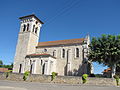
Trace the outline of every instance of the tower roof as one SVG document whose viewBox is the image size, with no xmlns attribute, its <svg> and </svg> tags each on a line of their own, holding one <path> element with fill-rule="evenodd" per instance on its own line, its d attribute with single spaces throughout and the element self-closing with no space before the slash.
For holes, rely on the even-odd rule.
<svg viewBox="0 0 120 90">
<path fill-rule="evenodd" d="M 24 17 L 19 17 L 19 19 L 21 19 L 29 17 L 33 17 L 37 19 L 40 23 L 44 24 L 40 19 L 35 16 L 35 14 L 30 14 L 32 15 L 22 16 Z"/>
</svg>

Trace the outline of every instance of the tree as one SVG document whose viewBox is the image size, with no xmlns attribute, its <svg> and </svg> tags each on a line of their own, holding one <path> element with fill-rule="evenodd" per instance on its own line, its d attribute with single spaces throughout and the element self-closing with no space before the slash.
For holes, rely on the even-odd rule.
<svg viewBox="0 0 120 90">
<path fill-rule="evenodd" d="M 0 60 L 0 66 L 4 65 L 3 64 L 2 60 Z"/>
<path fill-rule="evenodd" d="M 116 35 L 102 35 L 101 37 L 95 38 L 96 37 L 92 38 L 91 44 L 89 45 L 90 49 L 89 55 L 88 56 L 89 60 L 93 61 L 94 62 L 99 62 L 97 63 L 102 64 L 106 65 L 111 68 L 112 74 L 111 72 L 111 76 L 112 78 L 115 74 L 117 64 L 118 66 L 120 62 L 120 35 L 114 36 Z"/>
</svg>

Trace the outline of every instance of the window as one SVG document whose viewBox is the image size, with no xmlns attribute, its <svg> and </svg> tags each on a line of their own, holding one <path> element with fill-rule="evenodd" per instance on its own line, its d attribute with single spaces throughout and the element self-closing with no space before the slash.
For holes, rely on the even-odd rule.
<svg viewBox="0 0 120 90">
<path fill-rule="evenodd" d="M 65 58 L 65 49 L 62 49 L 62 58 Z"/>
<path fill-rule="evenodd" d="M 47 52 L 47 49 L 44 49 L 44 52 Z"/>
<path fill-rule="evenodd" d="M 22 70 L 22 64 L 20 64 L 19 71 L 20 74 Z"/>
<path fill-rule="evenodd" d="M 34 24 L 33 27 L 33 31 L 34 33 L 35 26 Z"/>
<path fill-rule="evenodd" d="M 56 54 L 56 50 L 53 51 L 53 55 L 55 58 Z"/>
<path fill-rule="evenodd" d="M 36 25 L 38 23 L 36 20 Z"/>
<path fill-rule="evenodd" d="M 38 27 L 35 28 L 35 33 L 37 34 Z"/>
<path fill-rule="evenodd" d="M 41 59 L 41 64 L 42 66 L 43 62 Z"/>
<path fill-rule="evenodd" d="M 33 64 L 31 64 L 30 69 L 30 74 L 32 74 L 33 66 Z"/>
<path fill-rule="evenodd" d="M 32 64 L 32 60 L 30 60 L 30 66 Z"/>
<path fill-rule="evenodd" d="M 76 48 L 76 57 L 79 57 L 79 48 Z"/>
<path fill-rule="evenodd" d="M 23 29 L 23 33 L 26 29 L 26 25 L 24 23 Z"/>
<path fill-rule="evenodd" d="M 27 24 L 27 31 L 29 31 L 29 24 Z"/>
</svg>

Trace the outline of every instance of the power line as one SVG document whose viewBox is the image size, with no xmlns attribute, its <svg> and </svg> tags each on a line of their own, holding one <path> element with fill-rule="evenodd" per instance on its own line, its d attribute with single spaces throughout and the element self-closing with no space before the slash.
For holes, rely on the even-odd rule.
<svg viewBox="0 0 120 90">
<path fill-rule="evenodd" d="M 71 0 L 67 0 L 66 1 L 64 0 L 63 5 L 62 5 L 63 7 L 62 8 L 61 7 L 60 8 L 56 10 L 55 14 L 53 16 L 49 17 L 45 20 L 47 22 L 49 21 L 49 19 L 53 18 L 53 16 L 54 16 L 60 12 L 61 11 L 66 7 L 66 5 L 68 6 L 70 3 L 67 2 Z M 63 5 L 64 5 L 64 6 Z"/>
<path fill-rule="evenodd" d="M 75 0 L 77 1 L 70 0 L 72 1 L 68 3 L 67 6 L 61 8 L 60 11 L 61 12 L 59 12 L 54 16 L 51 18 L 47 20 L 49 21 L 46 21 L 46 25 L 44 27 L 51 23 L 52 22 L 59 16 L 64 14 L 71 10 L 71 8 L 72 8 L 78 5 L 80 1 L 81 0 Z M 66 0 L 66 2 L 67 2 L 67 1 Z"/>
<path fill-rule="evenodd" d="M 76 4 L 79 2 L 77 0 L 75 1 L 72 0 L 67 6 L 63 7 L 61 11 L 54 16 L 54 17 L 49 20 L 50 21 L 51 19 L 51 22 L 53 18 L 54 19 L 64 13 L 68 12 L 70 8 L 71 8 Z"/>
</svg>

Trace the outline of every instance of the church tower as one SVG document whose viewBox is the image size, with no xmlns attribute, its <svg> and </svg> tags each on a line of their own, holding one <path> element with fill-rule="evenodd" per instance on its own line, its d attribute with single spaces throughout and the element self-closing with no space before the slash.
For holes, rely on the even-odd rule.
<svg viewBox="0 0 120 90">
<path fill-rule="evenodd" d="M 14 63 L 13 72 L 16 73 L 24 73 L 24 69 L 25 59 L 26 55 L 35 53 L 36 47 L 38 43 L 39 37 L 40 29 L 43 23 L 40 19 L 38 19 L 33 13 L 32 15 L 24 16 L 19 18 L 21 23 L 20 24 L 20 31 L 18 36 L 18 40 L 16 48 L 15 58 L 14 59 Z"/>
</svg>

